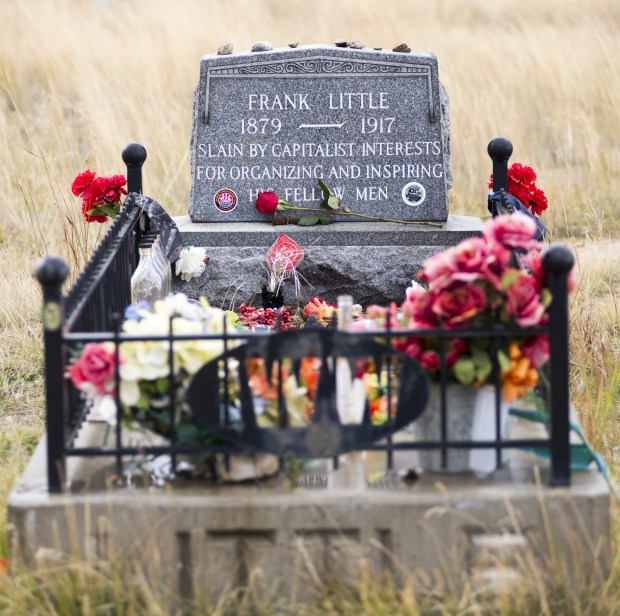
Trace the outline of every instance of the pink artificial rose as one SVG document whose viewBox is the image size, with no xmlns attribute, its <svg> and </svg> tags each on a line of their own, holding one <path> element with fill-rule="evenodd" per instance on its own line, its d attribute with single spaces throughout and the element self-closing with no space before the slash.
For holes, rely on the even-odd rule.
<svg viewBox="0 0 620 616">
<path fill-rule="evenodd" d="M 488 302 L 486 293 L 483 289 L 474 284 L 463 284 L 450 289 L 445 289 L 435 297 L 432 306 L 432 311 L 438 316 L 444 318 L 445 327 L 449 329 L 464 326 L 472 319 L 486 308 Z"/>
<path fill-rule="evenodd" d="M 403 350 L 408 356 L 414 359 L 419 360 L 422 354 L 423 350 L 422 344 L 420 340 L 410 338 L 406 339 Z"/>
<path fill-rule="evenodd" d="M 517 325 L 525 327 L 538 325 L 544 323 L 545 312 L 545 308 L 540 300 L 540 295 L 539 286 L 534 277 L 523 272 L 506 290 L 506 295 L 505 310 L 508 317 L 514 319 Z"/>
<path fill-rule="evenodd" d="M 549 341 L 545 335 L 530 336 L 524 343 L 521 348 L 522 353 L 525 358 L 529 359 L 533 368 L 538 369 L 547 362 L 550 356 Z"/>
<path fill-rule="evenodd" d="M 547 287 L 548 283 L 547 275 L 542 263 L 542 254 L 539 252 L 530 252 L 522 257 L 523 263 L 527 268 L 535 279 L 541 289 Z M 576 269 L 572 268 L 568 276 L 567 284 L 568 292 L 571 293 L 576 289 L 577 284 L 576 273 Z"/>
<path fill-rule="evenodd" d="M 500 244 L 490 244 L 482 238 L 472 238 L 462 241 L 457 245 L 433 256 L 424 263 L 424 277 L 429 283 L 430 288 L 436 292 L 449 286 L 454 282 L 470 283 L 479 280 L 487 279 L 499 291 L 501 277 L 510 260 L 510 251 Z"/>
<path fill-rule="evenodd" d="M 437 316 L 432 310 L 432 306 L 435 295 L 431 292 L 427 291 L 421 286 L 417 286 L 409 294 L 407 299 L 403 304 L 401 308 L 403 314 L 408 320 L 407 327 L 414 329 L 427 328 L 432 328 L 437 326 L 439 322 Z"/>
<path fill-rule="evenodd" d="M 445 280 L 456 268 L 455 255 L 453 250 L 447 249 L 432 256 L 423 263 L 423 270 L 421 276 L 423 280 L 429 283 L 429 286 L 441 286 L 441 282 Z"/>
<path fill-rule="evenodd" d="M 93 385 L 100 394 L 110 393 L 113 388 L 113 384 L 115 375 L 115 354 L 102 345 L 97 343 L 90 343 L 85 346 L 79 359 L 71 365 L 69 375 L 74 385 L 79 388 L 82 385 L 86 383 Z"/>
<path fill-rule="evenodd" d="M 537 226 L 535 221 L 528 216 L 519 212 L 515 212 L 514 214 L 498 216 L 488 221 L 483 225 L 482 232 L 487 241 L 497 243 L 512 249 L 526 249 L 539 248 L 539 243 L 533 239 L 537 232 Z"/>
<path fill-rule="evenodd" d="M 547 276 L 542 264 L 542 254 L 539 252 L 530 252 L 522 257 L 523 264 L 529 271 L 540 289 L 541 289 L 547 286 Z"/>
</svg>

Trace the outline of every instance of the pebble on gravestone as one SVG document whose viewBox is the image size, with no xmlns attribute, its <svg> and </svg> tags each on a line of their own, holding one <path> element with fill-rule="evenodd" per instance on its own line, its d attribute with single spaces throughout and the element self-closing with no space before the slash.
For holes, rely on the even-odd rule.
<svg viewBox="0 0 620 616">
<path fill-rule="evenodd" d="M 251 49 L 251 52 L 260 52 L 269 51 L 273 50 L 273 47 L 271 43 L 264 41 L 262 42 L 258 42 L 253 45 Z"/>
<path fill-rule="evenodd" d="M 218 48 L 217 54 L 220 55 L 231 55 L 233 52 L 233 45 L 232 43 L 228 43 L 224 45 L 223 45 Z"/>
<path fill-rule="evenodd" d="M 288 44 L 288 46 L 291 48 L 297 48 L 299 44 L 299 42 L 293 42 Z"/>
<path fill-rule="evenodd" d="M 409 53 L 411 52 L 411 48 L 406 44 L 408 43 L 402 43 L 393 48 L 394 53 L 395 52 L 404 53 Z"/>
<path fill-rule="evenodd" d="M 363 49 L 364 45 L 361 41 L 357 40 L 353 40 L 348 42 L 348 47 L 352 49 Z"/>
<path fill-rule="evenodd" d="M 347 47 L 348 45 L 348 41 L 344 39 L 337 39 L 334 43 L 335 46 L 338 47 Z"/>
</svg>

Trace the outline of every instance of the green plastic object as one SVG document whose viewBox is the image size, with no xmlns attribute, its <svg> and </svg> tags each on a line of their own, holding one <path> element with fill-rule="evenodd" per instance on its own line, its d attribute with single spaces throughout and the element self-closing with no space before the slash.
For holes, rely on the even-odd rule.
<svg viewBox="0 0 620 616">
<path fill-rule="evenodd" d="M 579 425 L 572 422 L 569 424 L 570 430 L 578 435 L 582 443 L 570 443 L 570 449 L 571 469 L 576 470 L 586 470 L 594 460 L 602 474 L 607 478 L 607 468 L 602 455 L 592 449 Z M 537 411 L 526 410 L 511 408 L 509 411 L 510 415 L 534 422 L 546 424 L 548 420 Z M 523 449 L 545 459 L 549 459 L 550 452 L 548 447 L 531 447 Z"/>
</svg>

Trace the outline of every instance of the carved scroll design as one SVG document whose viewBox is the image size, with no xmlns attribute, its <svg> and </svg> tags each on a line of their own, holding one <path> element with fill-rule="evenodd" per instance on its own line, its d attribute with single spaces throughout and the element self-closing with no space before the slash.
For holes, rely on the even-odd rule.
<svg viewBox="0 0 620 616">
<path fill-rule="evenodd" d="M 292 61 L 287 60 L 278 62 L 270 61 L 263 63 L 254 63 L 215 69 L 209 69 L 209 76 L 214 77 L 227 77 L 244 75 L 251 76 L 322 74 L 340 75 L 381 74 L 416 74 L 425 75 L 430 74 L 430 66 L 409 65 L 398 63 L 384 63 L 347 60 L 337 60 L 329 58 L 313 58 L 304 60 Z"/>
</svg>

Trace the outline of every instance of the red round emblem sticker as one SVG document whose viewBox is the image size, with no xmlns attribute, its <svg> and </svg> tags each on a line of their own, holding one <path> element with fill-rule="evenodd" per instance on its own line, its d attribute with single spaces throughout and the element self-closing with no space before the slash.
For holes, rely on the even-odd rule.
<svg viewBox="0 0 620 616">
<path fill-rule="evenodd" d="M 215 194 L 214 198 L 214 202 L 217 209 L 222 212 L 229 212 L 235 209 L 237 205 L 238 201 L 236 193 L 230 189 L 225 188 L 220 190 Z"/>
</svg>

